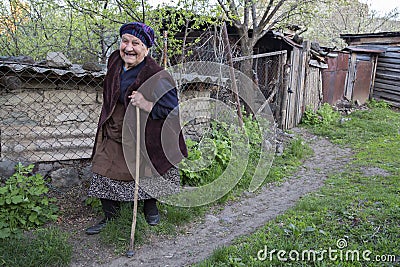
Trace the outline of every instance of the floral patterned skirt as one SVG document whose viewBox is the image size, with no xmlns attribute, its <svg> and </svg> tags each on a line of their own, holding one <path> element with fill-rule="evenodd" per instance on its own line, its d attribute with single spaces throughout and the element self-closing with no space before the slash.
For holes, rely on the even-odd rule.
<svg viewBox="0 0 400 267">
<path fill-rule="evenodd" d="M 91 182 L 88 192 L 88 196 L 107 199 L 117 201 L 133 201 L 134 199 L 135 181 L 124 181 L 114 180 L 99 174 L 94 173 Z M 171 167 L 163 176 L 156 175 L 149 177 L 141 177 L 139 181 L 138 200 L 148 199 L 178 193 L 180 188 L 180 181 L 179 170 L 175 167 Z"/>
</svg>

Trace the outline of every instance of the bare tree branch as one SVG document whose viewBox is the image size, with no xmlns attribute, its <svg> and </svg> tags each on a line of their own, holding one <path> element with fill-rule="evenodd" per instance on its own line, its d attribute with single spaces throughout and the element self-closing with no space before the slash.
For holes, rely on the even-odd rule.
<svg viewBox="0 0 400 267">
<path fill-rule="evenodd" d="M 94 15 L 99 16 L 104 19 L 106 19 L 110 21 L 111 22 L 117 23 L 121 23 L 122 22 L 113 19 L 109 17 L 99 13 L 93 10 L 77 5 L 71 2 L 71 0 L 65 0 L 68 5 L 72 8 L 82 13 L 84 13 L 92 16 L 93 17 Z"/>
<path fill-rule="evenodd" d="M 220 6 L 224 12 L 227 18 L 230 19 L 231 19 L 229 8 L 227 8 L 225 4 L 224 4 L 222 0 L 218 0 L 218 2 Z"/>
<path fill-rule="evenodd" d="M 245 28 L 249 28 L 249 5 L 251 4 L 251 0 L 249 1 L 250 0 L 245 0 L 244 3 L 245 7 L 244 5 L 244 16 L 243 25 Z"/>
<path fill-rule="evenodd" d="M 219 5 L 220 5 L 224 12 L 228 20 L 229 20 L 233 23 L 236 28 L 240 30 L 243 29 L 243 25 L 241 22 L 239 17 L 240 17 L 234 2 L 234 0 L 229 0 L 226 2 L 230 5 L 227 7 L 223 1 L 224 0 L 218 0 Z"/>
<path fill-rule="evenodd" d="M 377 26 L 373 28 L 373 32 L 375 32 L 381 28 L 381 27 L 387 23 L 392 20 L 395 20 L 399 14 L 398 13 L 396 14 L 397 13 L 390 15 L 381 20 L 381 23 L 377 25 Z"/>
<path fill-rule="evenodd" d="M 267 15 L 265 20 L 261 20 L 259 24 L 259 28 L 263 29 L 268 23 L 276 13 L 287 0 L 280 0 L 278 3 L 271 12 Z M 272 0 L 271 1 L 272 3 Z"/>
<path fill-rule="evenodd" d="M 257 16 L 257 12 L 255 2 L 253 2 L 251 6 L 253 25 L 253 29 L 257 28 L 258 27 Z"/>
<path fill-rule="evenodd" d="M 130 5 L 124 1 L 118 0 L 116 0 L 116 3 L 125 10 L 129 11 L 130 12 L 126 12 L 131 16 L 132 19 L 137 21 L 141 21 L 140 16 L 136 10 L 132 8 L 132 5 Z"/>
<path fill-rule="evenodd" d="M 145 9 L 144 0 L 141 1 L 142 9 L 142 22 L 145 23 Z"/>
<path fill-rule="evenodd" d="M 240 17 L 239 16 L 239 13 L 235 4 L 234 0 L 228 0 L 229 6 L 230 11 L 231 11 L 236 18 Z"/>
<path fill-rule="evenodd" d="M 260 26 L 261 22 L 266 20 L 269 13 L 271 9 L 274 2 L 274 0 L 270 0 L 266 9 L 261 19 L 259 25 L 258 23 L 258 27 Z"/>
</svg>

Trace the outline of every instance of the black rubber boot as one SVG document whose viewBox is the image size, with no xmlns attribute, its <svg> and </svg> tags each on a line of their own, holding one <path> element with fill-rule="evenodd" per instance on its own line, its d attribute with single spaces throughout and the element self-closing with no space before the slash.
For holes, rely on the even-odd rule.
<svg viewBox="0 0 400 267">
<path fill-rule="evenodd" d="M 157 200 L 153 198 L 151 199 L 145 199 L 144 202 L 144 213 L 146 221 L 149 225 L 153 226 L 158 225 L 160 221 L 160 217 L 156 202 L 157 202 Z"/>
<path fill-rule="evenodd" d="M 100 199 L 102 204 L 102 208 L 105 216 L 105 218 L 103 219 L 95 225 L 92 226 L 86 229 L 86 234 L 90 235 L 99 234 L 101 231 L 106 225 L 108 221 L 116 217 L 116 216 L 119 211 L 120 206 L 120 202 L 106 199 Z"/>
<path fill-rule="evenodd" d="M 107 222 L 107 221 L 108 220 L 104 219 L 102 220 L 98 223 L 97 224 L 90 227 L 86 229 L 85 233 L 89 235 L 99 234 L 104 227 L 106 226 Z"/>
<path fill-rule="evenodd" d="M 106 220 L 110 220 L 116 217 L 120 209 L 120 203 L 121 202 L 107 199 L 100 199 L 102 204 L 102 207 L 105 217 Z"/>
</svg>

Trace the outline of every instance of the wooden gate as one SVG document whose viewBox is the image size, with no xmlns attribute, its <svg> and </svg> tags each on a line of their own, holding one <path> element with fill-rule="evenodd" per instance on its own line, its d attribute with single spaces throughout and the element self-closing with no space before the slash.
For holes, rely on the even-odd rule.
<svg viewBox="0 0 400 267">
<path fill-rule="evenodd" d="M 307 107 L 309 107 L 315 110 L 319 108 L 322 101 L 322 73 L 319 67 L 310 66 L 310 51 L 311 43 L 307 41 L 303 43 L 303 49 L 294 47 L 289 59 L 289 71 L 287 74 L 287 80 L 286 87 L 282 89 L 284 90 L 282 105 L 282 118 L 280 123 L 281 129 L 289 129 L 298 125 L 301 121 L 303 115 Z"/>
</svg>

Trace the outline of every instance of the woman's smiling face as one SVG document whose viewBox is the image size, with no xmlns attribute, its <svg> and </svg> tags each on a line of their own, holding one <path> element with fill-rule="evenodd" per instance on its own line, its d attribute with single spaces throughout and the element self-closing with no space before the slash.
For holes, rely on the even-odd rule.
<svg viewBox="0 0 400 267">
<path fill-rule="evenodd" d="M 121 38 L 120 49 L 120 55 L 123 60 L 125 63 L 124 65 L 125 69 L 129 69 L 134 67 L 141 63 L 148 54 L 149 50 L 143 42 L 138 38 L 133 35 L 129 34 L 123 34 Z"/>
</svg>

